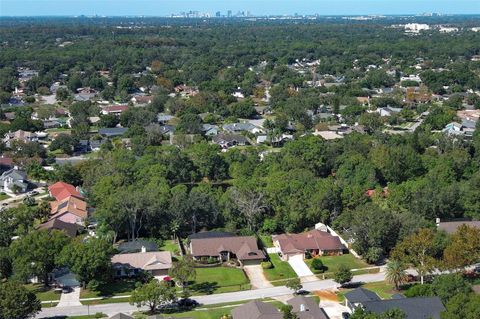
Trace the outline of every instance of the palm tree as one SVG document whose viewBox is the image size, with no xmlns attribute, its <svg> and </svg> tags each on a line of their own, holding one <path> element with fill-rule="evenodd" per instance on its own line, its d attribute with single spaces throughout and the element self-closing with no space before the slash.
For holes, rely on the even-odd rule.
<svg viewBox="0 0 480 319">
<path fill-rule="evenodd" d="M 395 288 L 395 290 L 399 291 L 399 286 L 407 281 L 408 275 L 407 277 L 406 269 L 405 265 L 401 262 L 397 260 L 392 260 L 387 263 L 386 270 L 386 278 L 389 283 L 394 284 Z"/>
</svg>

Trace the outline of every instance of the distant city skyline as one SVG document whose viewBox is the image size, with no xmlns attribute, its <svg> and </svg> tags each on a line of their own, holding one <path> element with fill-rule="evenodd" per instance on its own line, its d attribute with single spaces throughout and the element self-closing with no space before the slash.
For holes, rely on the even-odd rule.
<svg viewBox="0 0 480 319">
<path fill-rule="evenodd" d="M 218 11 L 225 16 L 229 10 L 234 14 L 240 11 L 249 12 L 253 15 L 292 15 L 296 13 L 303 15 L 383 15 L 406 14 L 419 14 L 427 12 L 434 12 L 444 14 L 480 14 L 480 0 L 241 0 L 235 1 L 213 0 L 82 0 L 0 0 L 0 16 L 76 16 L 80 15 L 131 16 L 167 16 L 183 12 L 196 11 L 203 13 L 211 13 L 214 17 Z"/>
</svg>

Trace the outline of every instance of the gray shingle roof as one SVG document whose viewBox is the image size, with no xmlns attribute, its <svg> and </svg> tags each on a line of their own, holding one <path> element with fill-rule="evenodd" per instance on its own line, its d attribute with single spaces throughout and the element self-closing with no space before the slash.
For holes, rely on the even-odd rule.
<svg viewBox="0 0 480 319">
<path fill-rule="evenodd" d="M 119 136 L 124 134 L 128 129 L 126 128 L 115 127 L 117 128 L 101 128 L 99 129 L 99 133 L 100 135 L 109 136 Z"/>
<path fill-rule="evenodd" d="M 319 306 L 319 304 L 315 302 L 314 298 L 303 296 L 297 296 L 287 301 L 288 304 L 292 306 L 292 310 L 297 314 L 298 319 L 327 319 L 329 318 L 325 313 Z"/>
<path fill-rule="evenodd" d="M 282 313 L 279 312 L 278 309 L 271 305 L 260 301 L 251 301 L 234 309 L 232 312 L 233 319 L 282 319 L 283 317 Z"/>
<path fill-rule="evenodd" d="M 381 300 L 378 295 L 374 292 L 367 289 L 361 288 L 357 288 L 345 294 L 345 297 L 349 302 L 354 303 L 363 303 L 369 301 L 377 301 Z"/>
<path fill-rule="evenodd" d="M 363 303 L 365 310 L 378 314 L 383 313 L 391 309 L 397 308 L 404 312 L 406 316 L 406 319 L 440 319 L 440 313 L 445 310 L 445 309 L 439 297 L 418 297 L 414 298 L 409 298 L 373 301 L 368 301 Z"/>
</svg>

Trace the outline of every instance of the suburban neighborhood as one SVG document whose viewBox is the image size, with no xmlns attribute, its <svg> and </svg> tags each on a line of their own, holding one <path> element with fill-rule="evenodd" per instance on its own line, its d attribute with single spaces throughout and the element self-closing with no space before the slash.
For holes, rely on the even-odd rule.
<svg viewBox="0 0 480 319">
<path fill-rule="evenodd" d="M 190 11 L 163 16 L 1 16 L 0 28 L 0 319 L 48 318 L 53 319 L 348 319 L 480 319 L 480 18 L 477 14 L 359 15 L 253 15 L 247 11 L 210 14 Z"/>
</svg>

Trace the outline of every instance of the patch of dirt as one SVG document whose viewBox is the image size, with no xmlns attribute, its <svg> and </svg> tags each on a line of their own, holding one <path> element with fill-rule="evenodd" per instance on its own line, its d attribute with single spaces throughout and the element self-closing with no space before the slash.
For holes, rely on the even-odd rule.
<svg viewBox="0 0 480 319">
<path fill-rule="evenodd" d="M 320 290 L 322 291 L 317 291 L 313 292 L 315 295 L 319 297 L 321 301 L 329 301 L 338 302 L 338 300 L 337 296 L 334 291 L 330 290 Z"/>
</svg>

